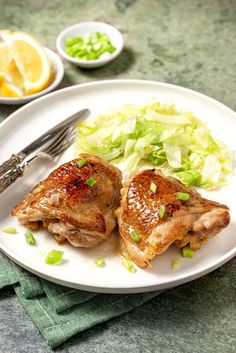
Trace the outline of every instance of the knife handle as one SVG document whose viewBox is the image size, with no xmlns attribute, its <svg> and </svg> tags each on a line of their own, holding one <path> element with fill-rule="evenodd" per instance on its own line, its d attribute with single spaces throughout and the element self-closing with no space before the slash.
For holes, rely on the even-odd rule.
<svg viewBox="0 0 236 353">
<path fill-rule="evenodd" d="M 23 176 L 24 168 L 24 166 L 17 166 L 0 177 L 0 194 L 5 190 L 12 184 L 20 177 Z"/>
<path fill-rule="evenodd" d="M 15 167 L 24 159 L 22 157 L 16 154 L 12 154 L 11 158 L 7 160 L 2 164 L 0 166 L 0 176 L 4 174 Z"/>
</svg>

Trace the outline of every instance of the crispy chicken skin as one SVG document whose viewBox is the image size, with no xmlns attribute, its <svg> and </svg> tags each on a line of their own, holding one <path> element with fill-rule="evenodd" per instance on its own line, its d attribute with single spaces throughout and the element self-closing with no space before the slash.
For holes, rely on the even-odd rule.
<svg viewBox="0 0 236 353">
<path fill-rule="evenodd" d="M 119 230 L 124 242 L 126 248 L 133 261 L 141 267 L 146 267 L 155 256 L 163 252 L 174 242 L 179 248 L 188 244 L 194 250 L 200 249 L 200 243 L 215 235 L 228 225 L 230 221 L 229 210 L 227 206 L 202 198 L 198 192 L 193 189 L 186 188 L 180 181 L 173 177 L 164 177 L 160 170 L 145 170 L 137 173 L 124 183 L 123 189 L 121 191 L 122 198 L 120 207 L 115 211 L 118 218 Z M 181 192 L 188 193 L 190 197 L 188 201 L 182 201 L 177 198 L 176 193 Z M 132 230 L 142 238 L 138 241 L 132 240 L 131 235 Z M 152 182 L 156 184 L 157 188 L 155 193 L 151 193 L 150 186 Z M 165 210 L 162 218 L 162 213 L 157 211 L 161 208 Z"/>
<path fill-rule="evenodd" d="M 52 172 L 47 178 L 36 185 L 33 189 L 12 211 L 12 215 L 18 217 L 19 222 L 32 229 L 38 229 L 42 224 L 51 233 L 55 235 L 58 241 L 64 241 L 66 238 L 74 247 L 85 247 L 92 248 L 110 237 L 112 231 L 116 225 L 116 221 L 114 211 L 119 205 L 120 200 L 121 178 L 121 172 L 115 167 L 111 165 L 106 161 L 100 158 L 86 154 L 81 154 L 79 158 L 64 164 Z M 86 181 L 92 177 L 97 181 L 93 186 L 86 185 Z M 83 167 L 79 167 L 77 163 L 81 158 L 85 158 L 87 162 Z"/>
</svg>

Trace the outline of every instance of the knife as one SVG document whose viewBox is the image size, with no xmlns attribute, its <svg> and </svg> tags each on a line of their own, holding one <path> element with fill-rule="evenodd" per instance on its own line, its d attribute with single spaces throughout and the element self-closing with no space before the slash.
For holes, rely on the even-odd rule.
<svg viewBox="0 0 236 353">
<path fill-rule="evenodd" d="M 19 152 L 15 154 L 12 154 L 12 156 L 2 164 L 0 166 L 0 176 L 4 174 L 8 171 L 13 168 L 24 160 L 28 156 L 32 153 L 39 150 L 47 144 L 51 140 L 54 138 L 65 129 L 74 124 L 79 120 L 86 117 L 90 113 L 89 109 L 84 109 L 69 117 L 52 128 L 46 132 Z"/>
<path fill-rule="evenodd" d="M 43 148 L 32 154 L 21 163 L 16 166 L 5 173 L 0 178 L 0 195 L 4 191 L 10 186 L 19 178 L 23 176 L 26 168 L 36 159 L 41 158 L 53 160 L 68 148 L 75 138 L 76 135 L 74 127 L 70 126 L 57 135 L 57 137 L 52 140 L 48 143 L 46 148 Z"/>
</svg>

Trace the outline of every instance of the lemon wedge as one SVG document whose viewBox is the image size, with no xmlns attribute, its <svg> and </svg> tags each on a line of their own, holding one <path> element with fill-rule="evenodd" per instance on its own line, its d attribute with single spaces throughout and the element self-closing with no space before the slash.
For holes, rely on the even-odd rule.
<svg viewBox="0 0 236 353">
<path fill-rule="evenodd" d="M 11 52 L 10 48 L 8 44 L 4 42 L 1 42 L 0 45 L 0 73 L 5 73 L 12 59 L 11 56 Z"/>
<path fill-rule="evenodd" d="M 44 89 L 49 83 L 52 73 L 51 65 L 44 47 L 32 36 L 24 32 L 19 31 L 13 32 L 9 30 L 0 30 L 0 95 L 7 97 L 21 97 L 25 95 L 36 93 Z"/>
<path fill-rule="evenodd" d="M 3 82 L 4 80 L 4 74 L 0 72 L 0 87 Z"/>
<path fill-rule="evenodd" d="M 14 60 L 19 71 L 23 78 L 24 82 L 24 88 L 26 94 L 30 94 L 38 92 L 45 88 L 48 84 L 50 79 L 51 73 L 51 65 L 44 48 L 34 37 L 24 32 L 16 31 L 10 35 L 11 48 Z"/>
<path fill-rule="evenodd" d="M 24 90 L 24 81 L 23 77 L 20 72 L 14 60 L 12 60 L 9 65 L 6 71 L 5 75 L 5 79 L 6 81 L 11 83 L 16 86 L 21 90 Z"/>
<path fill-rule="evenodd" d="M 1 40 L 5 42 L 7 42 L 10 38 L 10 36 L 12 33 L 13 32 L 7 29 L 3 29 L 5 30 L 0 30 L 0 40 Z"/>
<path fill-rule="evenodd" d="M 23 92 L 16 86 L 14 84 L 10 83 L 4 81 L 1 85 L 0 88 L 0 93 L 3 97 L 16 98 L 21 98 L 23 96 Z"/>
</svg>

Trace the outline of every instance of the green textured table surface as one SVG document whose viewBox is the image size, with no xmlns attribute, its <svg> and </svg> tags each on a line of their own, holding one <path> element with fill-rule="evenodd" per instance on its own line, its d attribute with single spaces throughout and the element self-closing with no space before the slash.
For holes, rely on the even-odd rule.
<svg viewBox="0 0 236 353">
<path fill-rule="evenodd" d="M 26 1 L 0 0 L 0 27 L 28 31 L 39 37 L 45 45 L 55 49 L 55 40 L 59 32 L 68 25 L 81 21 L 96 20 L 111 23 L 121 30 L 125 38 L 125 49 L 118 59 L 103 68 L 91 70 L 82 70 L 67 64 L 62 87 L 88 81 L 113 78 L 135 78 L 165 81 L 198 90 L 221 101 L 236 110 L 235 94 L 236 90 L 236 1 L 232 0 L 155 0 L 86 0 Z M 109 351 L 126 353 L 137 352 L 185 353 L 192 352 L 232 353 L 236 351 L 236 276 L 235 272 L 236 264 L 235 258 L 220 269 L 196 281 L 164 293 L 155 299 L 126 315 L 97 326 L 59 347 L 58 352 L 95 352 L 104 353 Z M 51 351 L 46 344 L 10 289 L 0 291 L 0 353 L 42 352 L 46 353 Z M 0 106 L 0 122 L 17 108 L 15 107 Z"/>
</svg>

